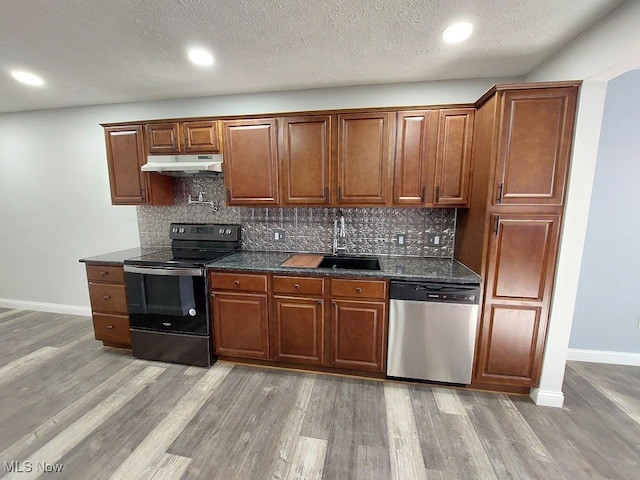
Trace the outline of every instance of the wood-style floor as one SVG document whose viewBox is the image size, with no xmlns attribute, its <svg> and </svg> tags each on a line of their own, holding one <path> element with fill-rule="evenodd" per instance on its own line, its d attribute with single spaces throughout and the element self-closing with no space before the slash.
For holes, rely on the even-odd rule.
<svg viewBox="0 0 640 480">
<path fill-rule="evenodd" d="M 640 478 L 640 368 L 571 362 L 566 369 L 564 409 L 539 407 L 524 397 L 239 365 L 220 362 L 210 369 L 136 360 L 127 352 L 106 348 L 93 339 L 90 318 L 0 308 L 0 477 L 8 479 L 52 478 L 63 479 L 282 479 L 286 478 L 367 479 L 439 479 L 508 478 L 527 479 Z"/>
</svg>

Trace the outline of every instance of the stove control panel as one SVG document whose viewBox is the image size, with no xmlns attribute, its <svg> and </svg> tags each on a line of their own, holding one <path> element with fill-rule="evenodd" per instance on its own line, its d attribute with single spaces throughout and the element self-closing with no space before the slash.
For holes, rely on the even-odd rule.
<svg viewBox="0 0 640 480">
<path fill-rule="evenodd" d="M 241 227 L 239 224 L 207 224 L 203 223 L 197 224 L 192 224 L 172 223 L 170 226 L 170 238 L 173 240 L 194 240 L 217 241 L 240 241 Z"/>
</svg>

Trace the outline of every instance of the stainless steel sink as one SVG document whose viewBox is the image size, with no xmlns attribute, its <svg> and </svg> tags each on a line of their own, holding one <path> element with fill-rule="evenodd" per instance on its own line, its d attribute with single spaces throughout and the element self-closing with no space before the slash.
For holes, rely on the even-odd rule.
<svg viewBox="0 0 640 480">
<path fill-rule="evenodd" d="M 318 268 L 348 269 L 355 270 L 381 270 L 378 258 L 374 256 L 357 256 L 335 255 L 325 255 L 322 261 L 318 266 Z"/>
</svg>

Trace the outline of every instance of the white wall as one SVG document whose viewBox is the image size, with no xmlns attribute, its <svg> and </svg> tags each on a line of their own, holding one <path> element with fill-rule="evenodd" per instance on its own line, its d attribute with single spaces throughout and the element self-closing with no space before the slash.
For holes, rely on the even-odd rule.
<svg viewBox="0 0 640 480">
<path fill-rule="evenodd" d="M 0 306 L 89 314 L 89 302 L 84 267 L 77 259 L 140 245 L 134 206 L 111 206 L 102 123 L 175 117 L 243 114 L 379 106 L 463 103 L 473 102 L 493 84 L 517 79 L 487 79 L 482 80 L 402 84 L 240 95 L 18 113 L 0 115 L 0 226 L 2 230 L 0 252 Z"/>
<path fill-rule="evenodd" d="M 543 81 L 577 79 L 584 80 L 580 95 L 569 181 L 552 308 L 540 386 L 531 393 L 538 404 L 561 406 L 563 402 L 562 386 L 574 311 L 588 216 L 588 206 L 590 202 L 606 93 L 607 81 L 620 73 L 620 65 L 633 65 L 640 54 L 640 46 L 637 41 L 637 27 L 640 23 L 640 2 L 628 1 L 572 42 L 526 77 L 526 81 Z"/>
</svg>

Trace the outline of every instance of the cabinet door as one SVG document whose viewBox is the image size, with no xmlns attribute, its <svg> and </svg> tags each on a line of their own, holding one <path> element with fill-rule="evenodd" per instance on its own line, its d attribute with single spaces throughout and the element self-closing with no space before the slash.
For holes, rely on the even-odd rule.
<svg viewBox="0 0 640 480">
<path fill-rule="evenodd" d="M 225 160 L 224 164 L 225 174 L 224 179 L 227 191 L 227 205 L 278 205 L 278 176 L 276 119 L 270 119 L 226 121 L 223 123 Z"/>
<path fill-rule="evenodd" d="M 577 87 L 506 91 L 502 97 L 502 113 L 499 129 L 497 159 L 493 201 L 498 204 L 523 205 L 562 205 L 573 134 L 577 93 Z"/>
<path fill-rule="evenodd" d="M 144 157 L 144 149 L 142 137 L 142 126 L 128 126 L 124 127 L 105 127 L 105 136 L 112 204 L 147 204 L 147 197 L 145 176 L 140 169 L 145 162 Z"/>
<path fill-rule="evenodd" d="M 421 206 L 429 202 L 433 195 L 432 179 L 435 174 L 435 155 L 437 124 L 437 111 L 420 110 L 397 112 L 397 123 L 396 150 L 394 168 L 393 203 L 397 205 L 416 205 Z"/>
<path fill-rule="evenodd" d="M 347 205 L 369 205 L 386 204 L 388 200 L 389 179 L 391 178 L 391 153 L 390 149 L 394 117 L 389 113 L 374 113 L 344 114 L 338 116 L 337 203 Z"/>
<path fill-rule="evenodd" d="M 194 122 L 185 122 L 182 124 L 183 150 L 184 153 L 216 153 L 220 152 L 220 145 L 218 131 L 218 123 L 215 121 L 196 121 Z"/>
<path fill-rule="evenodd" d="M 181 141 L 179 133 L 179 123 L 162 123 L 160 124 L 147 124 L 145 128 L 147 143 L 147 149 L 150 154 L 176 154 L 180 153 L 181 147 Z"/>
<path fill-rule="evenodd" d="M 386 304 L 381 302 L 362 302 L 346 300 L 333 300 L 332 304 L 331 323 L 331 364 L 336 367 L 348 369 L 381 372 L 385 372 L 385 354 Z"/>
<path fill-rule="evenodd" d="M 322 299 L 285 297 L 274 296 L 275 328 L 275 359 L 284 362 L 317 365 L 322 364 L 323 359 L 324 328 L 323 330 L 324 304 Z"/>
<path fill-rule="evenodd" d="M 480 382 L 504 384 L 515 386 L 535 386 L 538 382 L 546 332 L 557 249 L 560 215 L 516 215 L 495 215 L 491 217 L 495 230 L 490 238 L 487 278 L 476 373 L 475 378 Z"/>
<path fill-rule="evenodd" d="M 464 108 L 460 109 L 444 109 L 439 111 L 438 134 L 433 205 L 441 205 L 464 206 L 468 204 L 472 151 L 473 128 L 474 122 L 474 108 Z"/>
<path fill-rule="evenodd" d="M 214 293 L 211 300 L 214 352 L 219 355 L 246 358 L 269 358 L 268 318 L 267 309 L 267 295 L 262 295 L 239 293 Z"/>
<path fill-rule="evenodd" d="M 282 178 L 282 198 L 284 204 L 324 205 L 330 202 L 330 179 L 332 155 L 332 117 L 327 115 L 317 116 L 285 117 L 281 120 L 282 144 L 281 170 Z"/>
</svg>

